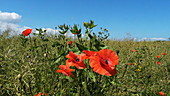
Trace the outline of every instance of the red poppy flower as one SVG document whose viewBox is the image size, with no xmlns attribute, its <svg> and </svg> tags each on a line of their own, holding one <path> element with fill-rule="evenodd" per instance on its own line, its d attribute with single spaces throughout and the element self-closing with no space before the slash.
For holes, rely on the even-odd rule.
<svg viewBox="0 0 170 96">
<path fill-rule="evenodd" d="M 66 44 L 71 45 L 72 45 L 73 41 L 68 41 L 70 42 L 66 42 Z"/>
<path fill-rule="evenodd" d="M 71 50 L 68 55 L 65 55 L 67 56 L 65 57 L 70 59 L 66 60 L 66 65 L 69 66 L 74 66 L 78 68 L 78 69 L 82 69 L 86 68 L 86 66 L 83 61 L 83 60 L 87 59 L 87 58 L 86 54 L 82 54 L 78 55 L 74 54 Z"/>
<path fill-rule="evenodd" d="M 59 68 L 62 70 L 56 70 L 57 73 L 61 73 L 65 75 L 70 77 L 71 76 L 75 76 L 70 72 L 75 71 L 74 69 L 70 69 L 68 66 L 64 65 L 60 65 Z"/>
<path fill-rule="evenodd" d="M 136 50 L 131 50 L 131 52 L 136 52 Z"/>
<path fill-rule="evenodd" d="M 22 32 L 22 33 L 24 36 L 28 36 L 32 31 L 32 29 L 27 29 Z"/>
<path fill-rule="evenodd" d="M 136 63 L 131 63 L 128 65 L 134 65 Z"/>
<path fill-rule="evenodd" d="M 162 55 L 166 55 L 166 53 L 162 53 Z"/>
<path fill-rule="evenodd" d="M 49 94 L 45 93 L 44 94 L 41 92 L 36 95 L 33 96 L 39 96 L 44 95 L 45 96 Z"/>
<path fill-rule="evenodd" d="M 119 64 L 118 63 L 118 57 L 116 53 L 111 50 L 107 49 L 103 49 L 97 52 L 97 56 L 91 56 L 90 59 L 90 66 L 92 67 L 93 71 L 102 75 L 111 76 L 115 75 L 117 73 L 116 70 L 115 65 Z"/>
<path fill-rule="evenodd" d="M 160 56 L 156 56 L 156 58 L 160 58 Z"/>
<path fill-rule="evenodd" d="M 161 62 L 156 61 L 157 64 L 161 64 Z"/>
<path fill-rule="evenodd" d="M 165 96 L 165 93 L 161 92 L 158 93 L 160 94 L 158 95 Z"/>
</svg>

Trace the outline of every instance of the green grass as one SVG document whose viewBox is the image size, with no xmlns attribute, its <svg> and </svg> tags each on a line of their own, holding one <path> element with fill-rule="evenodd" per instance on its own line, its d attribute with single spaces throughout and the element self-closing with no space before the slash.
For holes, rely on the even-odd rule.
<svg viewBox="0 0 170 96">
<path fill-rule="evenodd" d="M 69 47 L 65 42 L 69 41 L 71 38 L 47 37 L 48 41 L 42 41 L 42 39 L 38 37 L 34 37 L 30 38 L 25 42 L 18 36 L 7 38 L 1 35 L 0 40 L 0 96 L 33 96 L 40 92 L 47 93 L 51 96 L 158 96 L 160 91 L 164 92 L 167 96 L 170 95 L 170 41 L 163 42 L 163 41 L 158 42 L 144 41 L 140 42 L 126 41 L 115 41 L 109 40 L 104 42 L 110 49 L 114 51 L 119 50 L 120 52 L 118 55 L 120 60 L 118 65 L 116 66 L 117 70 L 117 74 L 111 77 L 103 76 L 93 72 L 87 64 L 88 69 L 78 70 L 74 72 L 75 76 L 74 78 L 70 78 L 60 73 L 55 72 L 58 68 L 59 65 L 65 64 L 66 57 L 64 53 L 68 53 Z M 162 64 L 158 64 L 154 61 L 160 61 Z M 162 58 L 154 58 L 159 55 Z M 160 55 L 163 53 L 167 53 L 167 55 Z M 136 52 L 131 52 L 131 50 L 136 50 Z M 73 43 L 72 47 L 77 46 Z M 134 63 L 134 65 L 129 65 L 130 63 Z M 135 70 L 140 69 L 140 72 Z M 75 40 L 74 42 L 78 42 Z"/>
</svg>

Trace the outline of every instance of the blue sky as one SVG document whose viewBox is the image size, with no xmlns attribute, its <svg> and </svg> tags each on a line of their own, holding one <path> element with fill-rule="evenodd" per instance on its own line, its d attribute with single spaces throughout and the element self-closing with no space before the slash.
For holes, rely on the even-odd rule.
<svg viewBox="0 0 170 96">
<path fill-rule="evenodd" d="M 87 22 L 90 20 L 94 20 L 97 25 L 98 23 L 98 27 L 96 29 L 96 31 L 100 27 L 106 28 L 108 29 L 110 34 L 111 34 L 110 38 L 114 38 L 121 39 L 127 37 L 127 33 L 131 34 L 131 37 L 140 39 L 145 38 L 169 38 L 170 36 L 170 0 L 15 0 L 15 2 L 11 0 L 0 0 L 0 11 L 3 12 L 14 12 L 22 16 L 21 22 L 18 23 L 18 25 L 23 26 L 27 26 L 33 28 L 53 28 L 64 23 L 69 25 L 78 24 L 82 25 L 82 23 L 86 21 Z"/>
</svg>

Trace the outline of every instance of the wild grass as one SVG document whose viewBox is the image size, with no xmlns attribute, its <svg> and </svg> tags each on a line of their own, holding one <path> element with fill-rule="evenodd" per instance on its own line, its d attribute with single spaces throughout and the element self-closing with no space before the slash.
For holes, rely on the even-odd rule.
<svg viewBox="0 0 170 96">
<path fill-rule="evenodd" d="M 139 42 L 129 41 L 118 41 L 108 40 L 103 42 L 110 47 L 108 48 L 115 52 L 119 50 L 118 57 L 119 55 L 119 63 L 116 67 L 117 71 L 117 75 L 111 77 L 98 74 L 94 72 L 90 69 L 89 64 L 87 69 L 77 70 L 73 73 L 76 75 L 72 78 L 59 73 L 54 72 L 58 69 L 59 65 L 65 64 L 65 60 L 68 60 L 64 56 L 68 54 L 69 46 L 65 43 L 71 40 L 71 38 L 60 37 L 54 36 L 50 36 L 46 37 L 47 39 L 43 41 L 41 37 L 28 37 L 25 42 L 20 36 L 8 37 L 1 35 L 0 40 L 0 96 L 33 96 L 40 92 L 47 93 L 51 96 L 157 96 L 160 91 L 164 92 L 167 96 L 170 95 L 170 42 L 166 41 L 155 42 L 151 41 L 143 41 Z M 73 40 L 72 48 L 76 46 L 74 42 L 77 42 L 77 40 Z M 157 64 L 156 61 L 162 62 L 161 64 Z M 155 56 L 161 56 L 160 58 L 156 58 Z M 135 50 L 137 52 L 132 52 L 131 50 Z M 162 55 L 162 53 L 166 53 L 166 55 Z"/>
</svg>

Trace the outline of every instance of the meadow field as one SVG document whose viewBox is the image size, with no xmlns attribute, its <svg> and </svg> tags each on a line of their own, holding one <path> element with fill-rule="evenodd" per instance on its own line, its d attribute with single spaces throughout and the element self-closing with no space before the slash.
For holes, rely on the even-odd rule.
<svg viewBox="0 0 170 96">
<path fill-rule="evenodd" d="M 80 33 L 75 33 L 81 31 L 74 27 L 70 31 L 78 37 L 76 38 L 71 38 L 64 35 L 63 30 L 60 35 L 52 36 L 41 34 L 33 36 L 23 36 L 23 35 L 8 37 L 8 32 L 0 35 L 0 96 L 162 96 L 170 96 L 170 41 L 140 41 L 125 40 L 119 41 L 106 39 L 99 36 L 98 38 L 93 34 L 87 32 L 89 39 L 81 38 Z M 90 65 L 89 59 L 83 59 L 84 64 L 85 62 L 85 67 L 83 68 L 73 66 L 69 67 L 72 68 L 73 72 L 65 72 L 69 70 L 60 71 L 59 65 L 65 65 L 67 60 L 72 58 L 68 56 L 69 52 L 73 52 L 78 56 L 79 54 L 83 54 L 83 50 L 88 50 L 97 52 L 103 49 L 108 49 L 114 52 L 118 58 L 118 63 L 114 67 L 117 73 L 111 76 L 103 75 L 104 73 L 93 70 Z M 38 30 L 43 33 L 42 29 L 36 29 Z M 89 30 L 92 28 L 85 26 Z M 76 56 L 76 61 L 78 58 Z"/>
</svg>

